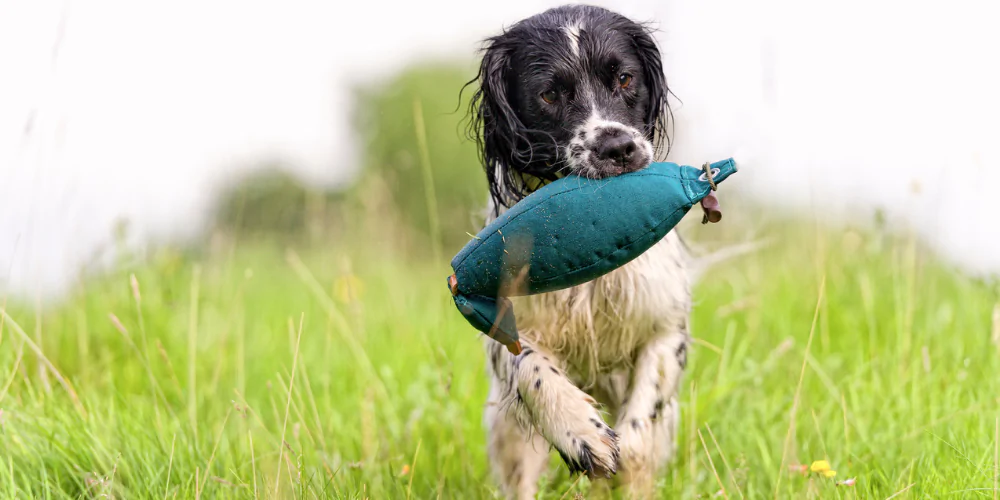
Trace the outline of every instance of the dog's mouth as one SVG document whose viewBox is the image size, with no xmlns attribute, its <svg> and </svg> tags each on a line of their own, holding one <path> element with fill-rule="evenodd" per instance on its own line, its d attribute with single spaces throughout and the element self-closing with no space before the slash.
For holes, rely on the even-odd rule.
<svg viewBox="0 0 1000 500">
<path fill-rule="evenodd" d="M 651 142 L 636 129 L 616 123 L 604 122 L 595 127 L 581 127 L 567 148 L 567 164 L 571 172 L 582 177 L 596 179 L 610 177 L 640 170 L 649 165 L 653 158 L 653 150 Z"/>
</svg>

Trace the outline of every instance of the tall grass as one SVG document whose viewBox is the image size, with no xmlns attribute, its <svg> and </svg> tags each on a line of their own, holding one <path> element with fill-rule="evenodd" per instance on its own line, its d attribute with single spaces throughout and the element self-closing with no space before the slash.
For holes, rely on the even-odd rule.
<svg viewBox="0 0 1000 500">
<path fill-rule="evenodd" d="M 81 280 L 72 294 L 60 303 L 39 304 L 5 301 L 0 326 L 0 496 L 7 498 L 490 498 L 498 496 L 486 463 L 482 414 L 487 395 L 481 340 L 454 309 L 442 278 L 449 274 L 447 259 L 466 237 L 454 235 L 468 214 L 436 213 L 473 199 L 443 199 L 457 165 L 439 166 L 435 151 L 452 148 L 438 122 L 427 119 L 426 169 L 407 173 L 414 198 L 394 198 L 394 180 L 366 174 L 351 205 L 329 202 L 345 225 L 336 232 L 307 239 L 226 234 L 195 252 L 166 249 L 125 261 L 110 273 Z M 659 493 L 668 498 L 994 498 L 997 492 L 1000 347 L 990 338 L 1000 325 L 993 315 L 999 297 L 995 285 L 971 279 L 942 264 L 909 237 L 779 219 L 769 212 L 728 201 L 724 223 L 702 227 L 690 216 L 682 230 L 694 241 L 709 248 L 759 235 L 774 242 L 762 251 L 712 267 L 698 284 L 692 326 L 695 339 L 681 397 L 682 426 L 676 457 L 659 482 Z M 554 499 L 589 494 L 591 483 L 572 476 L 554 457 L 540 497 Z M 414 94 L 392 100 L 386 120 L 414 119 Z M 836 471 L 834 478 L 807 471 L 815 460 L 827 460 Z M 413 128 L 402 146 L 374 140 L 389 159 L 388 148 L 417 148 Z M 425 235 L 434 217 L 440 216 L 440 251 Z M 422 180 L 434 184 L 437 192 L 413 189 Z M 427 211 L 427 199 L 439 201 L 439 209 Z"/>
<path fill-rule="evenodd" d="M 286 249 L 261 242 L 184 259 L 164 253 L 147 262 L 83 284 L 65 303 L 42 308 L 9 303 L 0 338 L 0 489 L 6 497 L 199 497 L 476 498 L 495 496 L 486 465 L 481 415 L 487 392 L 479 338 L 453 309 L 443 283 L 448 263 L 383 249 L 341 244 L 328 249 Z M 710 271 L 699 285 L 693 323 L 697 339 L 682 396 L 683 427 L 677 458 L 660 483 L 664 496 L 694 498 L 724 490 L 730 498 L 850 497 L 885 498 L 906 488 L 902 497 L 992 497 L 995 479 L 996 420 L 999 414 L 998 347 L 989 340 L 996 290 L 939 265 L 911 241 L 849 230 L 827 230 L 784 224 L 757 227 L 779 241 L 759 253 Z M 586 493 L 588 481 L 576 482 L 554 458 L 543 497 L 559 498 L 571 487 Z M 797 473 L 794 466 L 828 459 L 838 473 L 833 479 Z M 749 221 L 732 216 L 716 236 L 731 238 Z M 855 477 L 853 487 L 836 484 Z"/>
</svg>

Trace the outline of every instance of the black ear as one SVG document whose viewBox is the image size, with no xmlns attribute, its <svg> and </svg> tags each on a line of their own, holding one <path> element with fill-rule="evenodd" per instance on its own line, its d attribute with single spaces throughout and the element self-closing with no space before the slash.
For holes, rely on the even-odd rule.
<svg viewBox="0 0 1000 500">
<path fill-rule="evenodd" d="M 654 147 L 666 154 L 671 146 L 673 118 L 668 99 L 672 93 L 668 87 L 663 71 L 661 56 L 660 52 L 652 35 L 652 30 L 638 24 L 632 36 L 633 43 L 641 63 L 648 93 L 647 113 L 645 119 L 645 135 L 652 140 Z"/>
<path fill-rule="evenodd" d="M 501 35 L 487 40 L 483 50 L 484 54 L 477 77 L 467 83 L 466 87 L 473 85 L 477 86 L 469 105 L 470 118 L 468 134 L 477 144 L 481 161 L 485 169 L 490 194 L 496 207 L 505 206 L 520 199 L 524 195 L 521 182 L 511 164 L 523 155 L 521 146 L 526 139 L 526 130 L 511 105 L 508 85 L 512 48 Z"/>
</svg>

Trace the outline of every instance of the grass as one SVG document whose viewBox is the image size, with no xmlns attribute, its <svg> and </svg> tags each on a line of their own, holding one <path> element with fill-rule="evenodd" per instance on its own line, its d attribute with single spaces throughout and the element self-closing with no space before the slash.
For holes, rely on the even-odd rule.
<svg viewBox="0 0 1000 500">
<path fill-rule="evenodd" d="M 261 240 L 185 256 L 168 251 L 122 264 L 108 275 L 84 279 L 65 301 L 49 304 L 8 304 L 0 332 L 0 492 L 3 498 L 248 498 L 252 497 L 407 498 L 489 498 L 497 496 L 486 463 L 481 415 L 486 399 L 486 379 L 479 338 L 451 306 L 444 282 L 448 265 L 381 241 L 372 231 L 363 243 L 287 248 Z M 769 248 L 711 270 L 699 283 L 692 325 L 697 339 L 682 391 L 682 427 L 677 458 L 660 482 L 661 495 L 672 498 L 997 498 L 997 419 L 1000 414 L 1000 352 L 990 339 L 997 288 L 944 267 L 908 238 L 892 238 L 875 231 L 821 228 L 735 215 L 717 226 L 688 228 L 703 242 L 735 241 L 746 226 L 776 241 Z M 542 498 L 557 499 L 587 494 L 590 482 L 571 477 L 554 456 Z M 837 473 L 833 479 L 796 472 L 799 465 L 827 459 Z M 854 486 L 836 484 L 852 477 Z"/>
</svg>

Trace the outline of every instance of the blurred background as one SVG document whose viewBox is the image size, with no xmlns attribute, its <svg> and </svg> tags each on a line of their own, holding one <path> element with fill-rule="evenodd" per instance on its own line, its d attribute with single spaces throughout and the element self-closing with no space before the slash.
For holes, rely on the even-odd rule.
<svg viewBox="0 0 1000 500">
<path fill-rule="evenodd" d="M 482 417 L 488 385 L 478 335 L 457 313 L 444 285 L 450 258 L 480 229 L 487 193 L 475 147 L 464 137 L 469 93 L 460 89 L 477 71 L 479 40 L 559 2 L 534 0 L 389 2 L 244 1 L 0 0 L 0 495 L 38 497 L 198 498 L 202 492 L 221 497 L 497 498 L 487 465 Z M 996 497 L 1000 433 L 1000 151 L 999 3 L 993 1 L 833 0 L 602 0 L 594 2 L 656 27 L 676 120 L 671 161 L 693 166 L 734 156 L 742 168 L 720 190 L 724 221 L 703 227 L 690 215 L 680 228 L 699 253 L 757 240 L 768 246 L 712 267 L 696 285 L 690 360 L 679 397 L 682 417 L 676 459 L 657 484 L 672 498 L 926 498 L 944 495 Z M 588 481 L 570 476 L 554 454 L 541 499 L 588 492 Z M 828 459 L 836 475 L 808 474 L 809 463 Z"/>
<path fill-rule="evenodd" d="M 461 238 L 474 227 L 467 214 L 484 202 L 483 185 L 473 149 L 462 133 L 461 85 L 472 76 L 479 41 L 514 21 L 560 2 L 512 0 L 470 8 L 466 2 L 381 3 L 186 1 L 147 5 L 115 0 L 5 2 L 0 14 L 0 287 L 20 294 L 61 293 L 80 271 L 111 262 L 117 236 L 136 249 L 162 242 L 199 242 L 219 226 L 236 224 L 234 202 L 248 210 L 237 222 L 250 228 L 292 231 L 304 227 L 306 205 L 337 213 L 345 194 L 381 188 L 385 203 L 402 209 L 417 227 L 427 222 L 413 122 L 413 102 L 420 101 L 428 129 L 429 150 L 444 236 Z M 990 25 L 996 7 L 990 2 L 820 2 L 711 0 L 703 2 L 621 0 L 595 2 L 656 25 L 678 120 L 672 161 L 693 164 L 737 154 L 746 169 L 731 188 L 759 203 L 833 219 L 869 220 L 878 209 L 894 224 L 915 228 L 928 244 L 971 273 L 1000 271 L 1000 230 L 992 219 L 1000 210 L 1000 157 L 993 147 L 1000 131 L 1000 75 L 992 61 L 1000 36 Z"/>
</svg>

